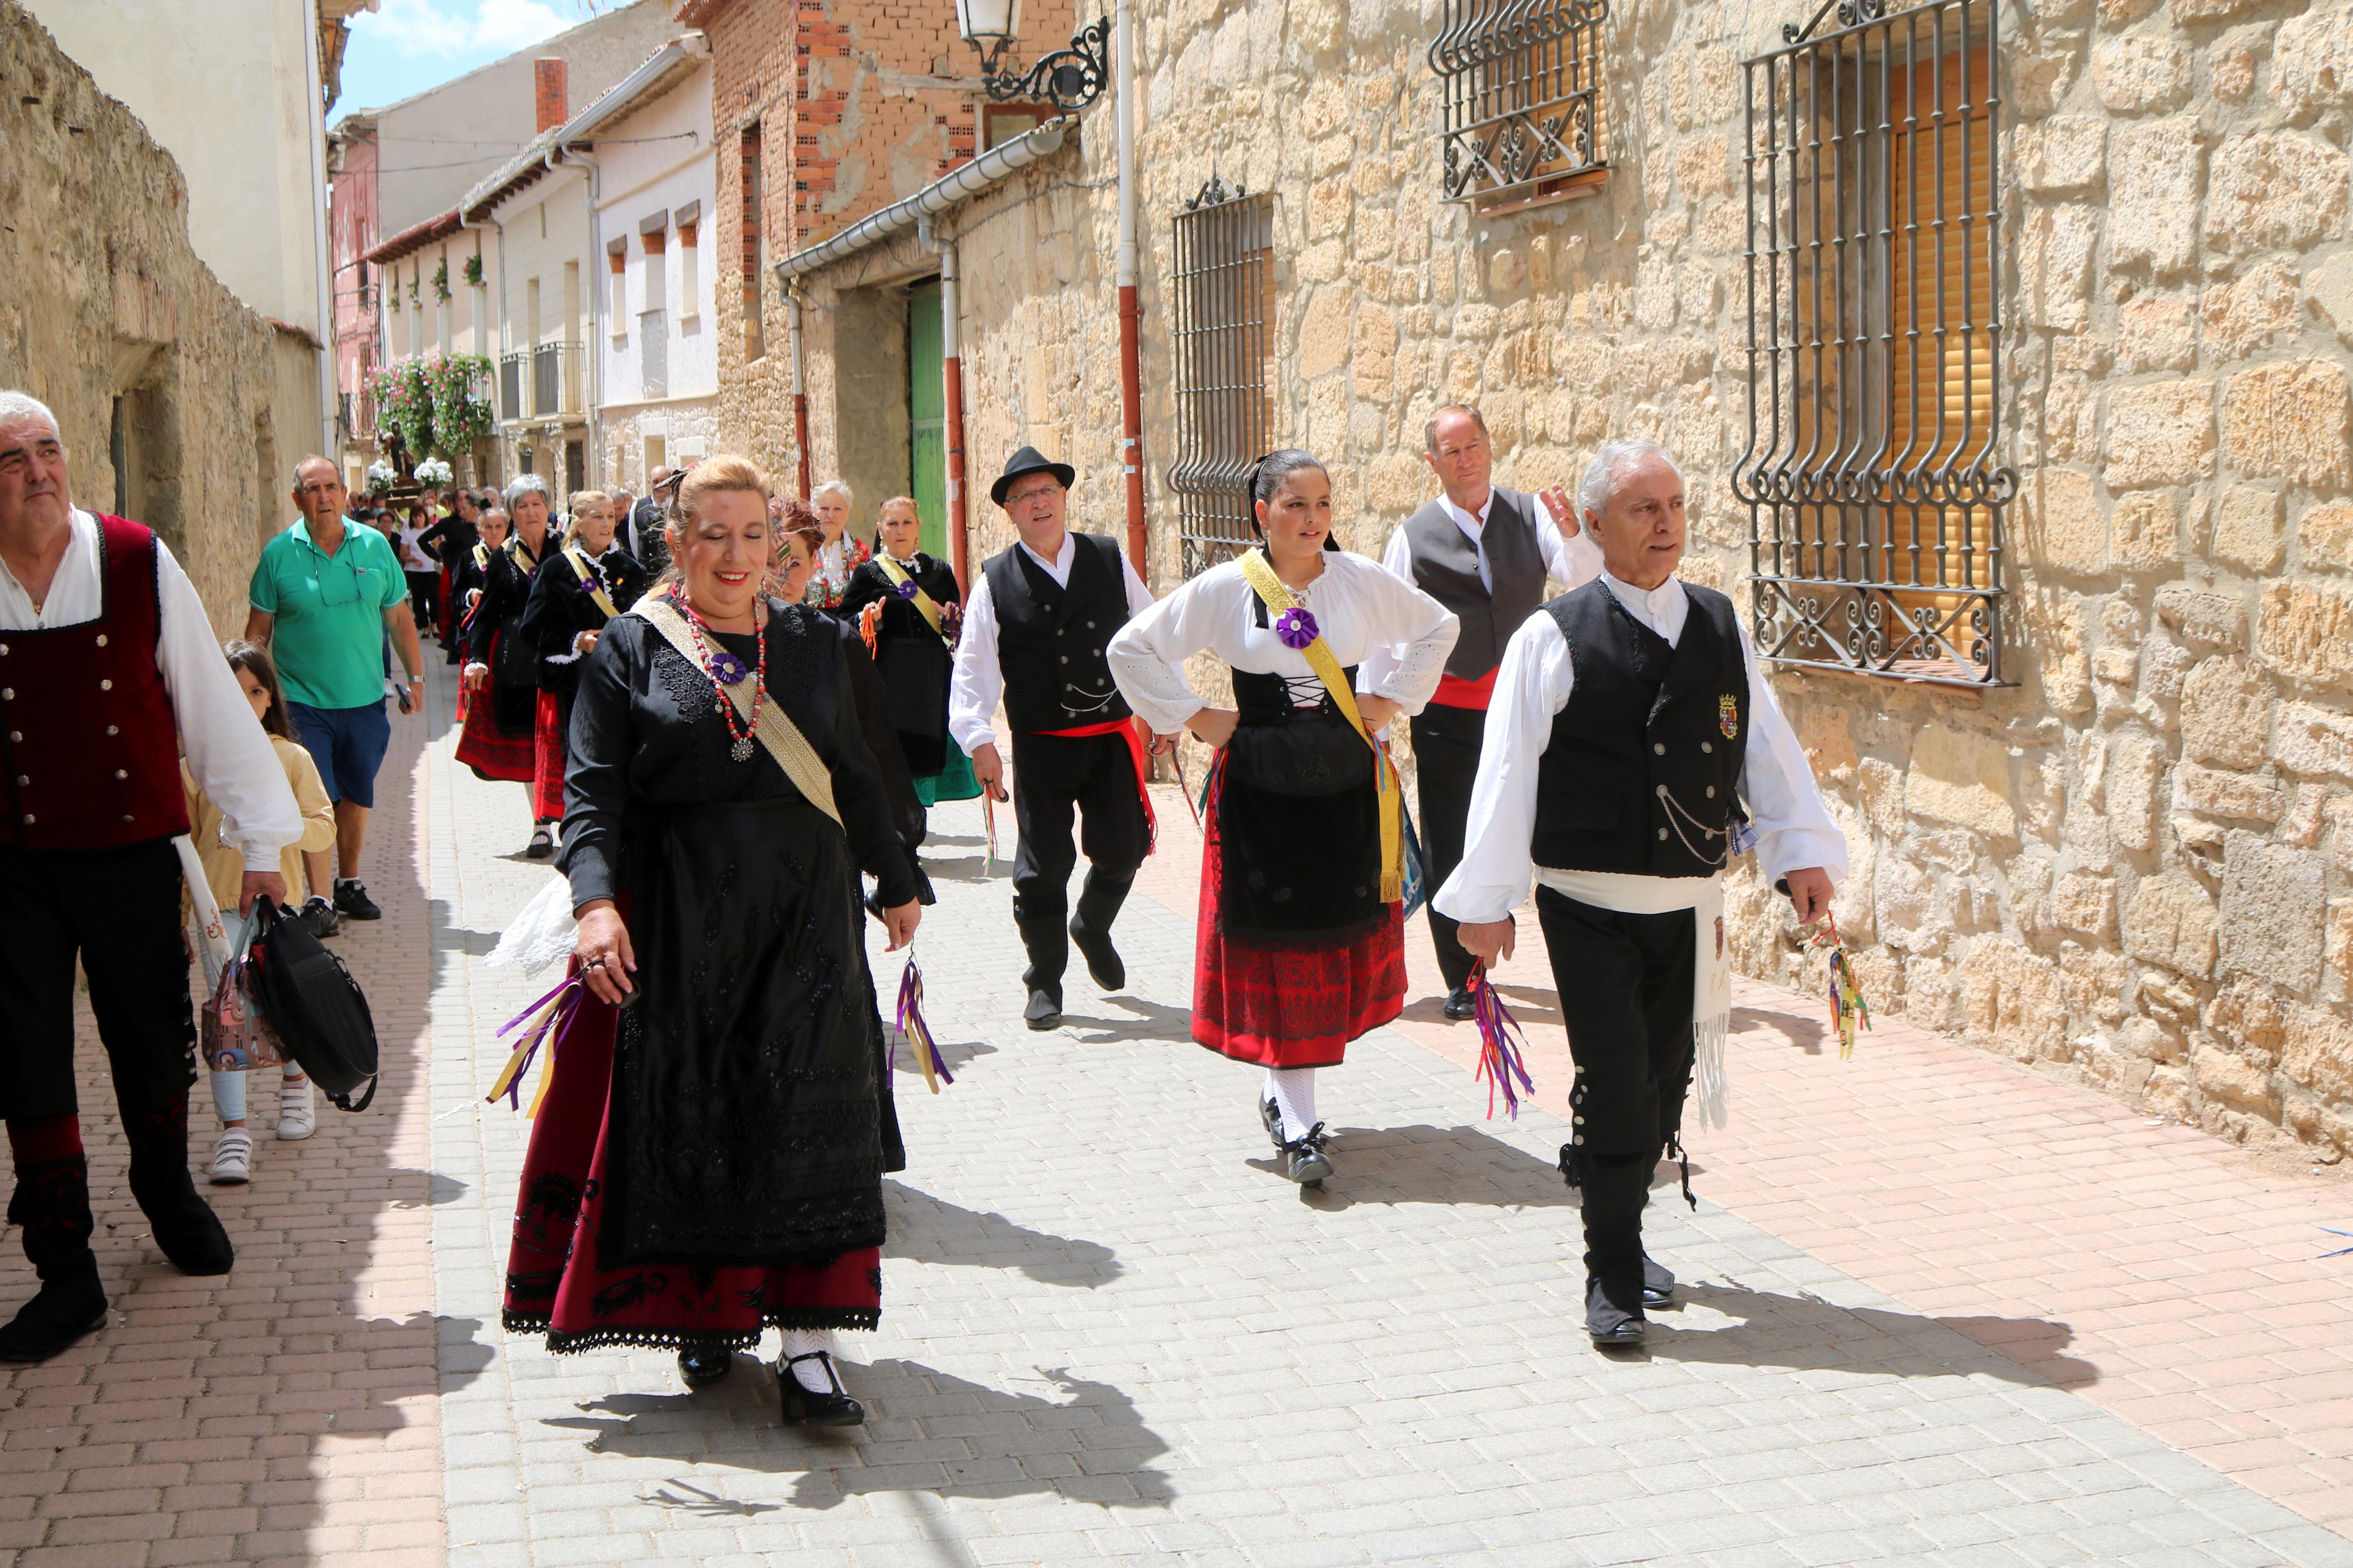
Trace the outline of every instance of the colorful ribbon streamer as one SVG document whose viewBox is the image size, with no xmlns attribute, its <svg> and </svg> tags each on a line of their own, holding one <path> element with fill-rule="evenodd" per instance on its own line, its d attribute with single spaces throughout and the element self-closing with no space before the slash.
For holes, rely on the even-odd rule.
<svg viewBox="0 0 2353 1568">
<path fill-rule="evenodd" d="M 984 877 L 993 876 L 999 861 L 998 843 L 994 814 L 995 798 L 987 785 L 983 785 L 983 796 L 986 841 Z"/>
<path fill-rule="evenodd" d="M 486 1103 L 506 1099 L 512 1109 L 520 1110 L 520 1082 L 542 1047 L 577 1007 L 584 988 L 578 975 L 570 975 L 511 1019 L 496 1032 L 501 1038 L 520 1028 L 523 1032 L 486 1099 Z M 528 1115 L 534 1119 L 546 1093 L 551 1074 L 543 1074 Z"/>
<path fill-rule="evenodd" d="M 1829 965 L 1830 984 L 1829 1000 L 1832 1025 L 1840 1038 L 1840 1059 L 1852 1059 L 1859 1029 L 1872 1029 L 1870 1011 L 1836 926 L 1834 915 L 1825 914 L 1823 927 L 1811 937 L 1810 945 L 1830 949 Z"/>
<path fill-rule="evenodd" d="M 1202 812 L 1193 795 L 1183 766 L 1180 743 L 1178 747 L 1172 748 L 1169 753 L 1180 789 L 1180 795 L 1186 801 L 1198 831 L 1204 826 Z"/>
<path fill-rule="evenodd" d="M 1467 984 L 1473 996 L 1473 1015 L 1481 1042 L 1481 1056 L 1474 1078 L 1489 1085 L 1488 1119 L 1493 1120 L 1496 1093 L 1500 1089 L 1508 1115 L 1516 1121 L 1521 1096 L 1533 1096 L 1534 1085 L 1525 1061 L 1525 1038 L 1524 1032 L 1486 976 L 1482 961 L 1474 961 Z"/>
<path fill-rule="evenodd" d="M 939 1094 L 942 1081 L 951 1084 L 955 1081 L 940 1052 L 932 1031 L 921 1010 L 923 994 L 923 978 L 912 950 L 903 973 L 897 1002 L 896 1020 L 898 1028 L 907 1039 L 931 1093 Z"/>
</svg>

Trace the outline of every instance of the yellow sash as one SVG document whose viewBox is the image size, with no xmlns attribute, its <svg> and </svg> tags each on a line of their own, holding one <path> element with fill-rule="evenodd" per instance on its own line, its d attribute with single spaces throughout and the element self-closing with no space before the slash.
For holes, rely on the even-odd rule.
<svg viewBox="0 0 2353 1568">
<path fill-rule="evenodd" d="M 590 596 L 608 620 L 619 613 L 601 584 L 592 564 L 576 546 L 567 545 L 564 552 L 582 584 L 589 586 Z"/>
<path fill-rule="evenodd" d="M 918 585 L 913 602 L 934 631 L 944 637 L 942 610 L 936 602 Z M 885 551 L 880 551 L 874 557 L 894 587 L 913 582 L 912 575 Z"/>
<path fill-rule="evenodd" d="M 773 695 L 760 705 L 754 733 L 802 795 L 838 824 L 842 823 L 828 766 Z M 647 620 L 675 649 L 701 668 L 702 660 L 682 615 L 666 599 L 645 599 L 633 607 L 633 613 Z M 752 707 L 751 685 L 756 675 L 723 689 L 741 716 L 749 716 Z"/>
<path fill-rule="evenodd" d="M 1345 671 L 1319 631 L 1314 640 L 1302 652 L 1345 720 L 1375 752 L 1382 858 L 1381 901 L 1399 901 L 1403 896 L 1402 863 L 1401 784 L 1382 746 L 1366 731 Z M 1263 552 L 1251 548 L 1239 557 L 1241 573 L 1275 620 L 1300 603 L 1280 580 Z"/>
</svg>

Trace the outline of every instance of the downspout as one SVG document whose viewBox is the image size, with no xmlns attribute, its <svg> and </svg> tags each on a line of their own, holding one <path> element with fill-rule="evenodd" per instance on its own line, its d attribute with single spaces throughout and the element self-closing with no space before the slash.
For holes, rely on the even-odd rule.
<svg viewBox="0 0 2353 1568">
<path fill-rule="evenodd" d="M 799 498 L 805 502 L 811 500 L 813 482 L 810 451 L 810 433 L 805 365 L 803 306 L 797 287 L 788 279 L 783 289 L 788 314 L 788 335 L 790 344 L 793 406 L 797 460 L 797 480 Z"/>
<path fill-rule="evenodd" d="M 965 437 L 958 322 L 958 263 L 955 241 L 937 238 L 928 216 L 918 220 L 917 232 L 920 244 L 940 257 L 941 310 L 948 541 L 952 565 L 962 595 L 969 586 L 968 521 L 965 488 Z"/>
<path fill-rule="evenodd" d="M 1114 68 L 1117 149 L 1118 245 L 1116 264 L 1117 304 L 1120 335 L 1123 429 L 1122 458 L 1124 479 L 1129 555 L 1138 576 L 1149 583 L 1148 545 L 1140 442 L 1140 305 L 1138 297 L 1132 62 L 1133 44 L 1129 0 L 1115 0 Z"/>
<path fill-rule="evenodd" d="M 604 471 L 601 445 L 601 378 L 604 344 L 610 330 L 601 335 L 597 328 L 598 297 L 606 291 L 594 268 L 601 257 L 601 216 L 597 205 L 601 185 L 601 166 L 592 155 L 571 152 L 560 144 L 551 147 L 544 162 L 551 173 L 564 166 L 585 167 L 591 248 L 583 265 L 584 290 L 588 296 L 587 318 L 591 341 L 581 347 L 588 362 L 589 380 L 586 422 L 589 432 L 588 472 L 591 490 L 600 487 Z M 588 353 L 592 343 L 596 352 Z"/>
</svg>

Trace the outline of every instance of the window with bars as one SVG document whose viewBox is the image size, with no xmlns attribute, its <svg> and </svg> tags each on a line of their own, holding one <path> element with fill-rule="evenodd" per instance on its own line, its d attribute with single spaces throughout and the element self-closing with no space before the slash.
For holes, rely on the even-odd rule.
<svg viewBox="0 0 2353 1568">
<path fill-rule="evenodd" d="M 1998 196 L 1999 79 L 1998 0 L 1931 0 L 1889 16 L 1886 0 L 1826 0 L 1807 27 L 1789 26 L 1785 48 L 1746 62 L 1747 446 L 1735 469 L 1733 487 L 1750 510 L 1755 641 L 1767 660 L 1971 686 L 2009 684 L 2003 670 L 2004 521 L 2017 487 L 2000 428 L 2002 233 Z M 1837 30 L 1812 35 L 1835 3 Z"/>
<path fill-rule="evenodd" d="M 1250 195 L 1214 176 L 1174 222 L 1174 272 L 1170 280 L 1175 326 L 1171 341 L 1177 417 L 1177 454 L 1167 473 L 1168 487 L 1179 499 L 1180 572 L 1187 578 L 1246 549 L 1252 538 L 1248 479 L 1251 465 L 1270 448 L 1272 417 L 1269 379 L 1272 313 L 1272 201 L 1269 195 Z"/>
<path fill-rule="evenodd" d="M 1443 0 L 1443 24 L 1428 54 L 1441 84 L 1441 167 L 1444 199 L 1468 201 L 1482 210 L 1506 210 L 1584 194 L 1598 188 L 1607 173 L 1600 75 L 1601 28 L 1609 15 L 1609 0 Z"/>
</svg>

